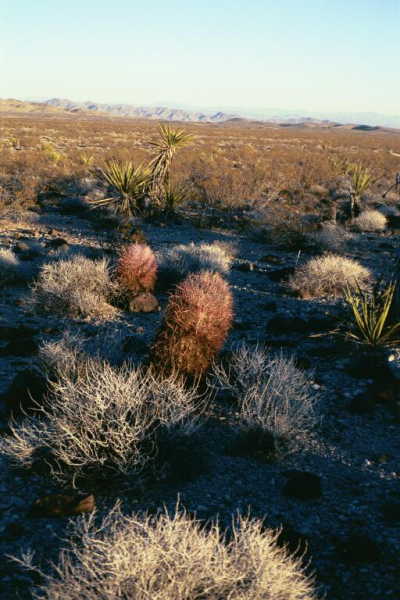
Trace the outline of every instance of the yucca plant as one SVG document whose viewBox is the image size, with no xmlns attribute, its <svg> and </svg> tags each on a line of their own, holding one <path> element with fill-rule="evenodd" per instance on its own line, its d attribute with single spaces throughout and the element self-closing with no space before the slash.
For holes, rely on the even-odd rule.
<svg viewBox="0 0 400 600">
<path fill-rule="evenodd" d="M 351 218 L 354 218 L 355 214 L 355 208 L 359 203 L 362 195 L 375 181 L 372 175 L 369 170 L 360 163 L 356 163 L 358 164 L 349 165 L 348 172 L 351 178 L 351 183 L 352 187 L 351 198 L 350 210 Z"/>
<path fill-rule="evenodd" d="M 128 218 L 134 215 L 140 207 L 140 204 L 144 199 L 148 192 L 150 181 L 150 173 L 149 169 L 141 164 L 135 167 L 131 161 L 110 160 L 105 162 L 105 168 L 97 170 L 100 178 L 108 184 L 118 195 L 98 200 L 92 201 L 93 205 L 103 205 L 112 204 L 118 213 Z"/>
<path fill-rule="evenodd" d="M 367 344 L 374 347 L 392 345 L 399 342 L 398 332 L 400 328 L 400 321 L 391 318 L 393 311 L 393 305 L 398 285 L 397 280 L 391 280 L 385 283 L 381 281 L 376 283 L 371 290 L 366 290 L 362 289 L 358 286 L 352 288 L 347 287 L 345 291 L 344 298 L 351 309 L 354 321 L 352 330 L 347 333 L 348 337 L 361 343 Z"/>
<path fill-rule="evenodd" d="M 155 157 L 150 161 L 149 166 L 151 173 L 151 194 L 155 203 L 160 206 L 169 186 L 169 182 L 170 170 L 173 158 L 177 150 L 183 147 L 193 140 L 193 136 L 182 130 L 173 129 L 167 125 L 161 125 L 159 132 L 159 140 L 150 143 L 157 151 Z"/>
<path fill-rule="evenodd" d="M 173 214 L 175 211 L 177 206 L 181 205 L 185 201 L 187 197 L 187 191 L 185 187 L 181 185 L 175 186 L 169 183 L 166 187 L 164 191 L 164 198 L 165 208 L 167 212 Z"/>
</svg>

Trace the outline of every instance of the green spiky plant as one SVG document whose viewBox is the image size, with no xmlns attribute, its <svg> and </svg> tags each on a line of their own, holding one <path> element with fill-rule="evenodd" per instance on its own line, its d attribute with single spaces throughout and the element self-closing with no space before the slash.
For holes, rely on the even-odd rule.
<svg viewBox="0 0 400 600">
<path fill-rule="evenodd" d="M 170 185 L 170 172 L 172 161 L 177 151 L 188 144 L 193 140 L 193 135 L 189 134 L 182 130 L 173 129 L 167 125 L 161 125 L 159 132 L 159 140 L 150 143 L 157 151 L 154 158 L 150 161 L 149 166 L 151 173 L 151 195 L 155 204 L 160 207 L 165 199 L 166 192 Z"/>
<path fill-rule="evenodd" d="M 186 200 L 187 196 L 187 191 L 185 187 L 181 185 L 175 186 L 169 183 L 166 187 L 164 191 L 164 198 L 165 208 L 166 212 L 170 214 L 174 214 L 177 206 L 181 205 Z"/>
<path fill-rule="evenodd" d="M 148 193 L 150 182 L 150 172 L 148 168 L 142 165 L 134 166 L 131 161 L 110 160 L 105 162 L 105 168 L 97 170 L 100 178 L 108 184 L 117 195 L 91 202 L 95 205 L 113 205 L 115 211 L 125 217 L 130 218 L 140 209 L 140 204 Z"/>
<path fill-rule="evenodd" d="M 348 174 L 350 175 L 352 188 L 350 206 L 350 212 L 351 218 L 354 218 L 356 205 L 359 205 L 362 196 L 375 181 L 368 168 L 364 167 L 361 163 L 357 163 L 348 166 Z"/>
<path fill-rule="evenodd" d="M 382 281 L 376 283 L 371 290 L 363 290 L 359 286 L 351 289 L 348 287 L 345 291 L 344 297 L 352 312 L 353 320 L 353 326 L 351 331 L 347 332 L 348 337 L 358 342 L 374 347 L 390 346 L 399 342 L 399 338 L 398 334 L 400 327 L 400 322 L 396 319 L 392 319 L 393 311 L 393 306 L 398 285 L 397 280 L 391 280 L 386 283 Z"/>
</svg>

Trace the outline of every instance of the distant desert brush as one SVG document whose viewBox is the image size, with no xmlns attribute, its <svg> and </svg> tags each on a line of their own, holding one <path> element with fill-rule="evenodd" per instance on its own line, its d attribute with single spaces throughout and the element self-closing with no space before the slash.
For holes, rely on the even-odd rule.
<svg viewBox="0 0 400 600">
<path fill-rule="evenodd" d="M 15 464 L 29 468 L 44 458 L 45 463 L 51 460 L 52 474 L 57 480 L 69 483 L 93 478 L 102 480 L 114 475 L 134 474 L 141 470 L 155 454 L 154 436 L 157 428 L 179 428 L 183 431 L 193 428 L 192 416 L 198 407 L 198 398 L 195 388 L 185 389 L 180 381 L 173 375 L 163 379 L 156 378 L 149 372 L 145 373 L 126 364 L 119 368 L 113 368 L 108 363 L 89 359 L 72 369 L 59 368 L 56 378 L 49 380 L 49 405 L 41 410 L 40 417 L 29 417 L 11 427 L 11 434 L 0 441 L 0 453 L 6 455 Z"/>
<path fill-rule="evenodd" d="M 108 261 L 104 259 L 92 260 L 79 255 L 71 259 L 58 261 L 45 264 L 40 271 L 37 281 L 32 285 L 31 305 L 38 311 L 74 318 L 80 318 L 107 319 L 115 316 L 116 309 L 109 304 L 114 294 L 115 290 L 110 279 Z"/>
<path fill-rule="evenodd" d="M 186 245 L 177 245 L 160 253 L 159 257 L 160 263 L 160 269 L 166 277 L 173 281 L 177 281 L 181 280 L 191 273 L 196 273 L 202 271 L 207 271 L 216 272 L 222 274 L 229 272 L 232 260 L 232 255 L 227 248 L 222 245 L 202 243 L 197 245 L 191 243 Z"/>
<path fill-rule="evenodd" d="M 14 281 L 18 277 L 20 266 L 20 261 L 11 249 L 0 249 L 0 283 L 5 284 Z"/>
<path fill-rule="evenodd" d="M 387 219 L 385 215 L 381 212 L 377 210 L 368 210 L 361 212 L 361 214 L 352 221 L 353 227 L 359 231 L 368 232 L 377 232 L 385 230 L 387 225 Z"/>
<path fill-rule="evenodd" d="M 228 540 L 216 521 L 206 529 L 177 507 L 176 514 L 172 516 L 166 512 L 156 516 L 123 515 L 118 502 L 104 519 L 98 524 L 94 514 L 78 518 L 71 526 L 71 535 L 68 546 L 61 551 L 58 565 L 53 566 L 53 571 L 49 576 L 34 566 L 32 553 L 26 553 L 18 562 L 28 569 L 39 573 L 43 579 L 35 597 L 42 600 L 261 600 L 317 600 L 314 581 L 306 575 L 300 558 L 292 557 L 287 550 L 278 546 L 277 539 L 280 532 L 264 528 L 260 521 L 246 517 L 238 517 L 233 525 L 233 532 Z"/>
<path fill-rule="evenodd" d="M 318 395 L 313 389 L 308 376 L 295 366 L 294 357 L 287 357 L 283 355 L 272 355 L 260 349 L 251 349 L 243 344 L 232 356 L 229 369 L 221 366 L 215 366 L 214 375 L 218 386 L 230 391 L 238 401 L 240 418 L 244 427 L 264 430 L 273 435 L 278 445 L 280 441 L 284 441 L 286 448 L 295 449 L 298 443 L 306 439 L 319 420 L 317 409 Z"/>
<path fill-rule="evenodd" d="M 200 273 L 191 275 L 170 295 L 163 324 L 154 344 L 152 351 L 153 361 L 157 367 L 167 371 L 177 371 L 185 375 L 198 376 L 206 371 L 214 358 L 222 348 L 232 323 L 233 313 L 233 298 L 228 284 L 219 274 L 205 271 Z"/>
<path fill-rule="evenodd" d="M 326 223 L 317 231 L 309 234 L 309 238 L 311 243 L 318 251 L 339 253 L 344 251 L 348 242 L 355 236 L 341 227 L 333 223 Z"/>
<path fill-rule="evenodd" d="M 365 286 L 371 281 L 372 277 L 369 270 L 353 260 L 333 254 L 329 254 L 324 256 L 311 259 L 305 264 L 298 267 L 289 282 L 290 287 L 304 298 L 323 296 L 341 296 L 346 287 Z"/>
<path fill-rule="evenodd" d="M 144 244 L 135 243 L 127 246 L 121 251 L 118 261 L 116 272 L 118 280 L 122 290 L 134 295 L 144 291 L 147 292 L 153 291 L 156 282 L 157 272 L 157 263 L 152 249 L 148 246 Z"/>
</svg>

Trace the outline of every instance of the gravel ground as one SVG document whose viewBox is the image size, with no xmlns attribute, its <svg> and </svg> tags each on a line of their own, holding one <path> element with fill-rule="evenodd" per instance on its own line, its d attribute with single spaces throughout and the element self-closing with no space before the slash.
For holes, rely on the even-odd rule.
<svg viewBox="0 0 400 600">
<path fill-rule="evenodd" d="M 293 266 L 309 256 L 280 251 L 232 231 L 199 229 L 184 224 L 165 227 L 146 225 L 143 230 L 153 249 L 160 250 L 176 243 L 225 241 L 235 246 L 237 254 L 228 278 L 234 294 L 235 323 L 226 345 L 226 351 L 242 341 L 294 353 L 320 395 L 321 424 L 307 445 L 278 462 L 266 463 L 255 459 L 229 455 L 227 449 L 236 436 L 239 424 L 234 405 L 227 398 L 218 396 L 208 408 L 194 444 L 207 459 L 203 472 L 191 481 L 175 482 L 173 478 L 141 485 L 134 481 L 125 481 L 95 492 L 99 513 L 106 512 L 120 497 L 125 511 L 156 511 L 165 505 L 172 511 L 179 497 L 180 504 L 205 520 L 217 517 L 227 528 L 236 512 L 247 513 L 264 520 L 267 526 L 282 527 L 282 539 L 305 554 L 321 591 L 330 600 L 398 600 L 400 596 L 400 512 L 399 417 L 389 408 L 380 404 L 364 414 L 351 413 L 349 407 L 354 398 L 365 393 L 372 380 L 366 371 L 359 378 L 349 374 L 349 369 L 360 356 L 357 350 L 331 336 L 310 337 L 313 319 L 329 319 L 342 313 L 342 301 L 303 300 L 290 296 L 283 282 L 272 281 L 269 272 Z M 31 547 L 41 563 L 55 559 L 68 527 L 68 518 L 40 518 L 30 516 L 31 506 L 37 498 L 62 490 L 44 476 L 11 468 L 5 459 L 0 458 L 0 549 L 5 556 L 17 555 Z M 27 312 L 21 300 L 29 293 L 28 285 L 21 283 L 0 290 L 0 327 L 32 327 L 31 337 L 36 342 L 55 339 L 67 328 L 91 335 L 96 334 L 103 341 L 106 358 L 117 360 L 128 336 L 133 336 L 139 348 L 146 348 L 153 338 L 162 318 L 162 312 L 140 315 L 122 313 L 116 323 L 97 324 L 41 317 Z M 107 234 L 94 231 L 90 221 L 49 211 L 38 215 L 27 214 L 25 220 L 0 221 L 0 247 L 9 247 L 18 242 L 35 243 L 36 255 L 25 261 L 28 280 L 54 252 L 48 245 L 52 240 L 64 238 L 70 251 L 80 251 L 96 257 L 107 250 Z M 397 243 L 395 236 L 362 235 L 349 254 L 379 274 L 390 266 Z M 5 557 L 0 566 L 0 598 L 30 599 L 36 577 Z M 4 353 L 7 341 L 0 339 L 0 393 L 6 392 L 15 375 L 33 364 L 36 356 Z M 285 486 L 298 470 L 316 475 L 322 490 L 312 498 L 302 499 L 285 494 Z M 277 316 L 290 318 L 286 330 L 269 324 Z M 303 319 L 307 326 L 304 331 L 293 331 L 294 317 Z M 2 433 L 8 431 L 5 407 L 0 404 Z M 161 306 L 165 306 L 166 294 L 158 294 Z M 276 265 L 267 260 L 268 254 L 276 256 Z M 141 352 L 129 358 L 140 360 Z M 194 467 L 199 454 L 193 453 Z"/>
</svg>

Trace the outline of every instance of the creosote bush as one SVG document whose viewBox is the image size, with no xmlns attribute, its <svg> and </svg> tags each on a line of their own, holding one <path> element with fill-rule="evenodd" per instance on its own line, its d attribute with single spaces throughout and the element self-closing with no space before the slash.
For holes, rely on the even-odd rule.
<svg viewBox="0 0 400 600">
<path fill-rule="evenodd" d="M 309 234 L 309 240 L 311 245 L 318 251 L 323 252 L 340 253 L 344 252 L 348 243 L 354 236 L 341 227 L 333 223 L 326 223 L 317 231 Z"/>
<path fill-rule="evenodd" d="M 174 428 L 181 431 L 190 431 L 195 425 L 194 413 L 200 403 L 195 389 L 186 389 L 174 375 L 161 379 L 126 364 L 119 368 L 113 368 L 107 363 L 71 355 L 72 367 L 54 357 L 56 378 L 49 378 L 49 401 L 47 407 L 42 407 L 38 416 L 28 417 L 21 422 L 12 426 L 10 436 L 1 438 L 0 453 L 5 454 L 15 464 L 29 468 L 35 465 L 41 456 L 51 457 L 52 474 L 58 481 L 73 482 L 92 478 L 96 480 L 140 471 L 155 456 L 154 436 L 158 428 Z"/>
<path fill-rule="evenodd" d="M 216 243 L 212 244 L 203 243 L 196 245 L 192 243 L 185 245 L 177 245 L 159 254 L 160 268 L 165 277 L 171 279 L 171 281 L 178 281 L 183 279 L 191 273 L 197 273 L 201 271 L 208 271 L 225 274 L 229 271 L 232 260 L 232 256 L 228 249 L 222 245 Z"/>
<path fill-rule="evenodd" d="M 108 261 L 104 259 L 92 260 L 79 255 L 71 259 L 63 260 L 45 264 L 40 271 L 37 281 L 33 284 L 30 304 L 39 312 L 51 313 L 61 316 L 76 318 L 108 319 L 116 315 L 116 309 L 109 304 L 115 293 L 115 287 L 110 280 Z"/>
<path fill-rule="evenodd" d="M 183 375 L 194 376 L 200 376 L 207 370 L 215 356 L 222 348 L 232 323 L 233 313 L 233 298 L 228 284 L 219 274 L 205 271 L 200 273 L 191 275 L 170 295 L 163 324 L 158 334 L 152 349 L 152 358 L 155 366 L 167 372 L 176 370 Z"/>
<path fill-rule="evenodd" d="M 371 281 L 372 277 L 369 270 L 353 260 L 333 254 L 328 254 L 324 256 L 313 258 L 303 265 L 298 267 L 289 281 L 289 286 L 301 296 L 305 298 L 323 296 L 342 296 L 346 287 L 354 288 L 357 285 L 364 287 Z"/>
<path fill-rule="evenodd" d="M 387 219 L 385 215 L 381 212 L 377 210 L 365 210 L 357 217 L 352 221 L 352 225 L 356 230 L 364 232 L 374 232 L 385 231 L 387 224 Z"/>
<path fill-rule="evenodd" d="M 37 591 L 37 599 L 45 600 L 171 600 L 316 600 L 317 596 L 313 580 L 306 575 L 300 559 L 290 555 L 288 551 L 277 544 L 279 531 L 266 530 L 259 521 L 244 517 L 237 518 L 229 541 L 215 522 L 207 530 L 178 507 L 175 516 L 164 513 L 156 517 L 149 516 L 123 515 L 118 503 L 99 524 L 94 514 L 78 518 L 72 528 L 69 544 L 60 554 L 59 563 L 49 576 L 34 566 L 32 554 L 28 553 L 19 560 L 27 569 L 39 572 L 45 580 Z"/>
<path fill-rule="evenodd" d="M 218 366 L 214 367 L 215 385 L 230 392 L 238 401 L 240 418 L 244 429 L 250 429 L 254 431 L 263 431 L 273 435 L 278 450 L 282 441 L 286 449 L 295 449 L 299 443 L 306 441 L 319 419 L 317 411 L 318 396 L 312 387 L 308 376 L 295 366 L 294 358 L 281 355 L 271 355 L 259 349 L 251 349 L 243 344 L 232 356 L 229 368 Z"/>
<path fill-rule="evenodd" d="M 157 263 L 153 251 L 148 245 L 135 243 L 127 246 L 121 251 L 118 261 L 116 270 L 118 281 L 123 291 L 135 295 L 143 291 L 150 292 L 154 290 L 157 274 Z"/>
</svg>

